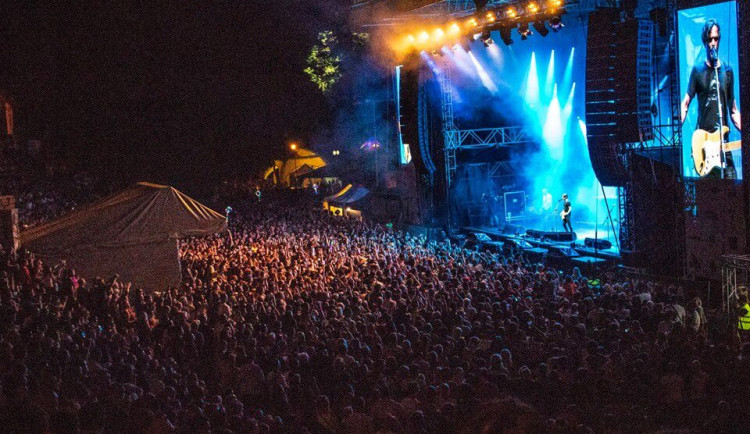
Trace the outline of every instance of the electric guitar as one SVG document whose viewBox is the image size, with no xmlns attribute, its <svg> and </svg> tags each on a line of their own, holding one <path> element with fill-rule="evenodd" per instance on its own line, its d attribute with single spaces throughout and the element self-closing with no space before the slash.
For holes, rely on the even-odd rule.
<svg viewBox="0 0 750 434">
<path fill-rule="evenodd" d="M 704 177 L 716 168 L 722 168 L 721 135 L 729 132 L 729 128 L 725 125 L 720 132 L 709 133 L 703 130 L 697 130 L 693 133 L 692 142 L 692 157 L 695 165 L 695 169 L 699 176 Z M 741 149 L 741 141 L 724 142 L 724 152 Z"/>
</svg>

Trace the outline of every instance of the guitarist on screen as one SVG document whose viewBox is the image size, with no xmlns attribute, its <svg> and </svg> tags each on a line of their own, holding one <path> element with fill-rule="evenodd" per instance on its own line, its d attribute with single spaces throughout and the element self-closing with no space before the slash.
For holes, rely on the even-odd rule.
<svg viewBox="0 0 750 434">
<path fill-rule="evenodd" d="M 693 140 L 693 158 L 696 164 L 696 171 L 702 176 L 720 173 L 721 157 L 720 153 L 722 136 L 725 143 L 729 131 L 727 122 L 730 118 L 737 129 L 741 131 L 741 119 L 734 95 L 734 70 L 729 64 L 719 59 L 718 53 L 721 36 L 720 24 L 714 19 L 709 19 L 704 26 L 701 35 L 706 54 L 706 61 L 694 66 L 690 75 L 687 92 L 681 104 L 681 121 L 684 122 L 691 102 L 696 95 L 698 100 L 698 117 L 696 131 Z M 731 152 L 724 146 L 725 179 L 737 179 L 737 173 Z M 713 146 L 703 145 L 702 141 L 711 142 L 710 133 L 717 133 Z M 719 81 L 719 92 L 717 92 L 717 77 Z"/>
</svg>

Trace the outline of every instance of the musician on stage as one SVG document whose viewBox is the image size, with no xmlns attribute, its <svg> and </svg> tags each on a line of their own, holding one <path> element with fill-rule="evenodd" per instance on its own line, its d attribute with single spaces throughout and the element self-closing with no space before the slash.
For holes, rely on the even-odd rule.
<svg viewBox="0 0 750 434">
<path fill-rule="evenodd" d="M 559 200 L 563 202 L 563 210 L 560 215 L 563 221 L 563 227 L 566 232 L 574 232 L 572 226 L 571 221 L 571 217 L 572 207 L 571 203 L 568 199 L 567 193 L 562 194 L 562 199 Z"/>
<path fill-rule="evenodd" d="M 696 130 L 703 130 L 709 133 L 713 133 L 720 130 L 721 126 L 727 126 L 730 118 L 737 129 L 741 131 L 741 120 L 740 113 L 737 107 L 734 92 L 734 70 L 726 61 L 720 60 L 718 55 L 721 36 L 721 29 L 719 23 L 714 19 L 709 19 L 704 26 L 701 37 L 706 53 L 706 58 L 704 62 L 694 65 L 690 75 L 687 92 L 682 102 L 681 111 L 681 121 L 684 122 L 691 102 L 697 94 L 698 101 L 698 117 Z M 737 179 L 737 173 L 731 153 L 726 151 L 725 156 L 726 165 L 724 177 L 728 179 Z M 720 101 L 717 100 L 717 87 L 716 83 L 717 71 L 720 83 Z M 721 117 L 719 110 L 719 101 L 721 105 Z"/>
</svg>

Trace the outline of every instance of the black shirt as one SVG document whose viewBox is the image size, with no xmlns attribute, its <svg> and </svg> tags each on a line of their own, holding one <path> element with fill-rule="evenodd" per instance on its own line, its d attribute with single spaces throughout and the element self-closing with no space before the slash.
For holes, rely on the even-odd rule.
<svg viewBox="0 0 750 434">
<path fill-rule="evenodd" d="M 571 208 L 571 203 L 568 199 L 564 200 L 563 209 L 566 213 L 570 212 Z"/>
<path fill-rule="evenodd" d="M 698 99 L 698 117 L 696 129 L 701 129 L 710 132 L 714 132 L 719 129 L 718 103 L 716 96 L 716 71 L 703 62 L 693 67 L 688 84 L 687 94 L 693 99 L 697 93 Z M 720 82 L 723 117 L 723 124 L 728 127 L 729 115 L 729 108 L 734 106 L 735 102 L 734 91 L 734 74 L 731 66 L 722 62 L 718 72 Z"/>
</svg>

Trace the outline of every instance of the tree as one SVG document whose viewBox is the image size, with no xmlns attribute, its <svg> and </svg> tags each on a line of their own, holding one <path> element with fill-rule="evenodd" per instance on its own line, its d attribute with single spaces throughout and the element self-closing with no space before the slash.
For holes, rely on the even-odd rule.
<svg viewBox="0 0 750 434">
<path fill-rule="evenodd" d="M 318 34 L 318 43 L 312 49 L 307 59 L 307 68 L 303 71 L 310 77 L 311 81 L 317 85 L 319 89 L 325 93 L 329 91 L 342 75 L 341 70 L 341 56 L 335 53 L 337 46 L 337 40 L 332 31 L 325 31 Z"/>
</svg>

